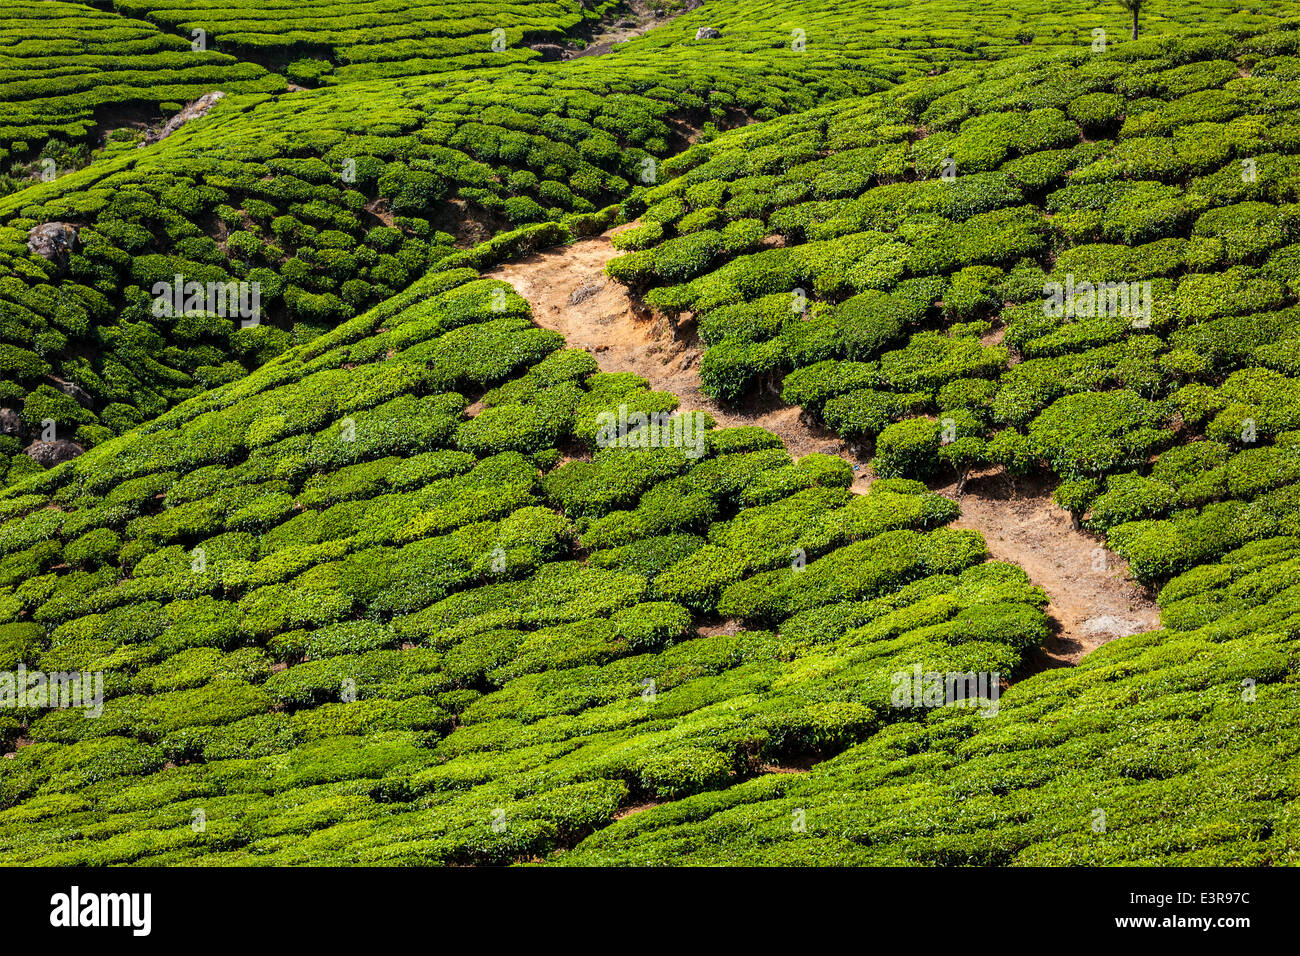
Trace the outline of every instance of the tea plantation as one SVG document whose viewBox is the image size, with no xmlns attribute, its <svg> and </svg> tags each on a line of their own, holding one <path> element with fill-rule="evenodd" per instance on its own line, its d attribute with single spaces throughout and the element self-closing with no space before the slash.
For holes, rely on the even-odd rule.
<svg viewBox="0 0 1300 956">
<path fill-rule="evenodd" d="M 691 316 L 708 348 L 701 367 L 705 390 L 731 402 L 780 375 L 784 396 L 851 440 L 873 447 L 876 474 L 928 479 L 997 464 L 1017 474 L 1044 467 L 1058 478 L 1057 500 L 1106 537 L 1142 581 L 1157 582 L 1260 538 L 1298 532 L 1297 397 L 1300 273 L 1300 84 L 1300 33 L 1291 30 L 1238 41 L 1226 36 L 1142 41 L 1105 53 L 1035 54 L 730 133 L 664 164 L 674 179 L 635 195 L 625 206 L 641 223 L 615 240 L 626 252 L 609 269 L 668 315 Z M 781 236 L 780 248 L 738 253 L 737 237 Z"/>
<path fill-rule="evenodd" d="M 104 714 L 4 712 L 1 734 L 32 741 L 0 766 L 0 843 L 9 862 L 176 862 L 201 856 L 216 862 L 500 862 L 549 851 L 599 827 L 630 798 L 673 798 L 752 776 L 771 760 L 844 749 L 894 720 L 888 675 L 917 661 L 946 670 L 1016 672 L 1022 652 L 1045 636 L 1044 597 L 1016 567 L 989 561 L 979 534 L 944 530 L 958 508 L 914 481 L 879 482 L 866 497 L 848 493 L 849 466 L 827 455 L 793 461 L 772 435 L 756 429 L 712 431 L 698 459 L 677 448 L 591 448 L 596 409 L 615 399 L 641 411 L 670 411 L 677 401 L 630 376 L 596 373 L 592 358 L 531 325 L 521 299 L 493 312 L 492 285 L 453 269 L 234 384 L 185 403 L 148 425 L 13 490 L 3 499 L 3 649 L 6 667 L 106 672 Z M 717 608 L 770 628 L 700 636 L 698 624 Z M 559 465 L 558 445 L 572 442 L 597 454 Z M 195 809 L 209 821 L 201 835 L 190 827 Z M 484 406 L 472 419 L 463 413 L 472 394 Z M 789 569 L 796 548 L 808 559 L 800 573 Z"/>
<path fill-rule="evenodd" d="M 10 865 L 1287 865 L 1300 854 L 1300 583 L 1300 2 L 1148 2 L 1133 40 L 1129 14 L 1115 2 L 711 0 L 689 12 L 667 3 L 645 33 L 596 56 L 575 56 L 636 11 L 612 2 L 438 4 L 408 0 L 18 2 L 0 18 L 0 335 L 0 861 Z M 699 385 L 721 410 L 746 407 L 772 392 L 871 460 L 871 482 L 836 454 L 794 455 L 774 432 L 727 426 L 547 329 L 519 288 L 482 274 L 541 249 L 594 240 L 616 225 L 607 275 L 685 342 L 700 341 Z M 1159 602 L 1161 629 L 1106 642 L 1073 666 L 1042 668 L 1054 597 L 960 520 L 966 478 L 992 472 L 1038 483 Z M 98 713 L 4 697 L 4 677 L 26 673 L 102 675 Z M 172 282 L 256 287 L 258 315 L 158 307 Z M 158 135 L 168 115 L 216 90 L 209 110 Z M 613 410 L 644 424 L 610 443 Z M 954 698 L 951 680 L 980 675 L 979 693 Z"/>
<path fill-rule="evenodd" d="M 110 130 L 120 128 L 114 120 L 180 111 L 181 105 L 217 88 L 229 93 L 284 91 L 287 82 L 259 66 L 213 50 L 195 50 L 191 41 L 159 30 L 152 22 L 121 17 L 82 4 L 41 0 L 8 0 L 0 14 L 0 195 L 14 191 L 27 179 L 52 177 L 87 164 L 96 131 L 103 125 Z"/>
<path fill-rule="evenodd" d="M 23 417 L 22 443 L 53 420 L 57 437 L 86 448 L 151 418 L 195 393 L 241 376 L 275 354 L 380 302 L 452 252 L 526 224 L 569 220 L 577 233 L 598 232 L 612 221 L 594 214 L 661 177 L 660 162 L 719 129 L 806 111 L 821 103 L 888 89 L 909 78 L 937 91 L 928 74 L 968 60 L 997 62 L 1030 46 L 1077 46 L 1099 28 L 1121 37 L 1124 16 L 1079 2 L 1067 17 L 1050 4 L 1027 4 L 1018 23 L 983 6 L 935 1 L 893 12 L 901 21 L 868 37 L 855 27 L 878 2 L 863 0 L 833 11 L 799 8 L 797 28 L 785 23 L 794 14 L 743 4 L 696 11 L 617 49 L 614 54 L 553 64 L 499 62 L 497 66 L 285 94 L 283 77 L 263 73 L 263 96 L 213 78 L 229 94 L 204 116 L 157 143 L 142 146 L 129 128 L 90 165 L 53 163 L 57 176 L 0 199 L 0 366 L 7 371 L 0 404 Z M 264 320 L 258 328 L 233 327 L 223 318 L 169 320 L 151 313 L 154 284 L 178 276 L 199 283 L 257 282 Z M 1274 33 L 1279 18 L 1207 0 L 1168 11 L 1151 28 L 1166 31 L 1215 16 L 1246 34 Z M 53 222 L 73 233 L 65 252 L 46 259 L 28 252 L 30 230 Z M 0 446 L 0 480 L 13 482 L 32 470 L 29 462 Z M 761 240 L 751 223 L 734 227 L 727 240 L 732 253 L 747 251 Z M 708 14 L 708 22 L 738 23 L 716 40 L 694 39 L 692 31 Z M 39 149 L 27 143 L 35 175 L 35 153 L 72 150 L 76 136 L 61 133 Z M 75 106 L 57 97 L 51 107 L 65 113 Z M 934 36 L 935 20 L 955 26 Z M 140 95 L 114 87 L 128 101 Z"/>
<path fill-rule="evenodd" d="M 541 59 L 543 54 L 527 45 L 562 42 L 597 20 L 614 5 L 608 0 L 587 4 L 572 0 L 538 3 L 430 2 L 423 0 L 244 0 L 216 3 L 205 0 L 111 0 L 114 11 L 158 23 L 164 29 L 186 35 L 200 29 L 218 47 L 241 57 L 283 66 L 289 80 L 306 83 L 336 83 L 371 78 L 433 73 L 447 70 Z"/>
<path fill-rule="evenodd" d="M 1110 642 L 1072 669 L 1048 670 L 1009 689 L 992 720 L 950 706 L 924 722 L 898 722 L 882 728 L 868 741 L 814 767 L 807 775 L 773 774 L 652 808 L 600 831 L 557 861 L 570 864 L 1053 866 L 1076 865 L 1296 865 L 1297 723 L 1300 713 L 1295 636 L 1300 620 L 1296 574 L 1300 564 L 1300 539 L 1264 539 L 1175 579 L 1161 593 L 1166 629 Z"/>
</svg>

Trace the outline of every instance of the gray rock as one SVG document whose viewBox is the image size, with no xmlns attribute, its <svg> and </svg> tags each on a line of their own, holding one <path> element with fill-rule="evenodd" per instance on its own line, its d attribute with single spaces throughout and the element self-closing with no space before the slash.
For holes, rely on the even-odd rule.
<svg viewBox="0 0 1300 956">
<path fill-rule="evenodd" d="M 717 30 L 710 27 L 703 27 L 698 29 L 695 38 L 697 39 L 712 39 L 719 38 L 723 35 Z"/>
<path fill-rule="evenodd" d="M 599 292 L 605 286 L 600 282 L 594 282 L 585 284 L 576 289 L 571 295 L 568 302 L 571 306 L 576 305 Z"/>
<path fill-rule="evenodd" d="M 197 100 L 190 103 L 179 112 L 168 120 L 160 130 L 147 132 L 143 145 L 153 144 L 167 138 L 187 123 L 203 116 L 219 101 L 225 97 L 225 93 L 218 90 L 205 94 Z"/>
<path fill-rule="evenodd" d="M 77 384 L 60 379 L 49 375 L 50 380 L 57 389 L 75 400 L 84 408 L 93 409 L 93 398 L 86 390 Z"/>
<path fill-rule="evenodd" d="M 0 410 L 0 435 L 12 436 L 22 440 L 26 434 L 26 429 L 20 414 L 16 410 L 5 408 Z"/>
<path fill-rule="evenodd" d="M 528 45 L 528 48 L 540 53 L 542 62 L 550 62 L 562 60 L 564 55 L 564 48 L 557 44 L 549 43 L 536 43 Z"/>
<path fill-rule="evenodd" d="M 684 7 L 685 12 L 692 12 L 700 8 L 704 4 L 704 0 L 686 0 Z"/>
<path fill-rule="evenodd" d="M 67 265 L 70 254 L 75 250 L 79 227 L 65 222 L 50 222 L 33 227 L 29 232 L 27 246 L 30 253 L 54 262 L 61 272 Z"/>
<path fill-rule="evenodd" d="M 74 442 L 63 439 L 58 439 L 53 441 L 38 441 L 25 448 L 23 452 L 43 467 L 50 468 L 79 456 L 84 453 L 85 448 Z"/>
</svg>

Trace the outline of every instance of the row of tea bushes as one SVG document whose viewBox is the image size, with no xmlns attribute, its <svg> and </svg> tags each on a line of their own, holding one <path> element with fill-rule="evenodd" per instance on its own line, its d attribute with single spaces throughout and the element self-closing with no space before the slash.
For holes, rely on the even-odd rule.
<svg viewBox="0 0 1300 956">
<path fill-rule="evenodd" d="M 1023 654 L 1046 636 L 1045 597 L 1016 567 L 990 561 L 978 534 L 944 529 L 958 508 L 914 482 L 879 483 L 867 497 L 851 496 L 849 464 L 824 454 L 793 461 L 775 436 L 756 428 L 718 430 L 700 419 L 695 443 L 655 440 L 647 425 L 611 445 L 597 425 L 605 410 L 666 416 L 671 438 L 676 401 L 632 375 L 599 373 L 591 357 L 527 322 L 527 305 L 507 287 L 460 269 L 433 273 L 393 300 L 73 460 L 0 492 L 0 668 L 103 674 L 103 714 L 29 706 L 0 710 L 0 844 L 11 861 L 59 863 L 506 863 L 570 846 L 632 804 L 732 786 L 778 761 L 828 756 L 918 712 L 893 706 L 893 675 L 913 668 L 1017 674 Z M 777 631 L 717 627 L 721 614 L 736 616 Z"/>
<path fill-rule="evenodd" d="M 569 86 L 558 73 L 516 73 L 495 82 L 461 73 L 458 81 L 411 80 L 392 88 L 351 86 L 273 99 L 226 98 L 205 117 L 160 144 L 13 195 L 3 204 L 0 232 L 0 346 L 6 373 L 0 405 L 22 420 L 0 437 L 10 482 L 32 471 L 32 462 L 16 454 L 54 422 L 56 437 L 90 447 L 214 386 L 236 380 L 282 351 L 350 318 L 405 287 L 433 264 L 487 266 L 489 261 L 605 227 L 610 217 L 599 210 L 624 192 L 643 164 L 666 152 L 676 98 L 698 85 L 731 105 L 727 82 L 705 73 L 667 88 L 651 75 L 620 84 L 627 92 Z M 179 274 L 187 284 L 243 283 L 259 291 L 259 325 L 252 328 L 244 315 L 211 314 L 206 307 L 159 310 L 156 288 L 170 289 Z M 63 262 L 32 256 L 25 243 L 30 229 L 54 221 L 78 226 L 77 244 Z M 483 237 L 495 237 L 471 256 L 465 247 Z"/>
<path fill-rule="evenodd" d="M 177 56 L 227 65 L 201 76 L 231 95 L 201 121 L 144 151 L 116 140 L 88 169 L 30 185 L 0 204 L 0 269 L 18 280 L 0 289 L 0 343 L 22 350 L 0 404 L 11 420 L 0 437 L 0 481 L 16 481 L 36 466 L 18 450 L 49 431 L 83 449 L 150 418 L 201 390 L 235 380 L 279 352 L 378 303 L 457 250 L 528 225 L 568 222 L 578 235 L 599 231 L 611 221 L 598 210 L 661 178 L 659 162 L 716 129 L 785 115 L 889 87 L 964 62 L 1014 75 L 1017 66 L 989 66 L 1028 50 L 1078 48 L 1097 26 L 1122 33 L 1121 13 L 1078 4 L 1030 4 L 1019 15 L 942 0 L 899 8 L 864 0 L 830 11 L 800 10 L 797 30 L 781 9 L 730 0 L 682 17 L 603 56 L 542 64 L 519 41 L 577 27 L 605 9 L 562 4 L 504 8 L 505 49 L 480 60 L 438 55 L 437 76 L 376 80 L 396 69 L 434 70 L 409 49 L 414 34 L 443 31 L 452 45 L 478 37 L 476 16 L 449 19 L 415 3 L 336 10 L 332 7 L 203 7 L 186 0 L 118 0 L 113 9 L 174 29 L 245 35 L 235 52 L 271 62 L 299 54 L 297 80 L 337 83 L 332 89 L 248 99 L 233 94 L 284 89 L 283 78 L 211 53 L 175 47 L 149 70 L 150 92 L 182 102 L 200 92 L 161 83 L 157 70 Z M 658 254 L 662 276 L 685 279 L 714 257 L 753 253 L 769 211 L 797 233 L 804 213 L 785 209 L 804 194 L 776 192 L 778 210 L 765 209 L 767 186 L 758 179 L 728 204 L 726 223 L 702 191 L 680 225 L 666 207 L 645 228 L 682 230 Z M 839 243 L 851 220 L 841 217 L 812 256 L 772 256 L 715 289 L 724 298 L 806 269 L 821 292 L 888 285 L 904 265 L 895 242 Z M 1015 191 L 990 180 L 987 189 L 951 214 L 956 225 L 925 240 L 926 257 L 941 268 L 984 260 L 978 250 L 1005 232 L 1003 259 L 1041 251 L 1045 236 Z M 928 170 L 938 157 L 902 155 L 909 123 L 890 121 L 844 139 L 840 159 L 809 167 L 819 202 L 844 203 L 870 176 L 893 177 L 914 162 Z M 180 276 L 197 283 L 256 283 L 269 328 L 249 331 L 226 315 L 163 320 L 152 313 L 153 285 Z M 1070 124 L 1060 117 L 1036 102 L 1024 131 L 996 116 L 976 122 L 956 143 L 962 162 L 989 165 L 1011 153 L 1057 143 Z M 810 359 L 831 347 L 823 338 L 793 333 L 781 346 L 718 345 L 706 372 L 717 394 L 735 394 L 796 354 Z M 1257 43 L 1271 73 L 1286 78 L 1286 11 L 1225 13 L 1216 0 L 1205 0 L 1153 18 L 1150 30 L 1176 32 L 1213 9 L 1221 28 L 1242 36 L 1273 30 Z M 22 16 L 3 22 L 22 34 L 41 16 L 65 28 L 70 52 L 92 41 L 77 19 L 110 15 L 61 2 L 19 5 Z M 67 223 L 80 234 L 72 254 L 49 261 L 27 253 L 27 233 L 50 223 Z M 1045 148 L 1018 175 L 1026 185 L 1090 160 L 1090 147 L 1066 159 Z M 969 83 L 950 73 L 924 82 L 953 117 Z M 29 152 L 74 150 L 91 125 L 77 120 L 62 139 L 23 138 Z M 1069 118 L 1103 126 L 1114 102 L 1086 93 Z M 990 294 L 988 271 L 968 276 L 964 311 L 977 311 Z M 1171 61 L 1159 95 L 1197 88 Z M 120 79 L 132 49 L 95 60 Z M 117 85 L 103 95 L 126 96 L 132 111 L 154 97 Z M 721 38 L 696 40 L 693 33 L 705 19 L 725 25 Z M 906 292 L 909 315 L 931 294 L 919 286 Z M 20 81 L 8 102 L 26 111 L 30 92 Z M 75 115 L 61 93 L 48 102 L 60 116 Z M 48 52 L 46 46 L 20 38 L 14 50 Z M 1151 43 L 1114 45 L 1145 57 Z M 111 44 L 125 27 L 96 27 Z M 288 52 L 271 35 L 281 31 L 294 38 Z M 150 31 L 169 48 L 186 40 Z M 812 162 L 808 143 L 788 153 Z M 79 82 L 83 72 L 71 69 L 58 82 Z M 936 35 L 936 16 L 953 25 Z M 109 112 L 107 125 L 132 119 Z"/>
<path fill-rule="evenodd" d="M 0 196 L 48 175 L 57 176 L 86 165 L 94 146 L 93 135 L 104 128 L 125 127 L 130 120 L 157 120 L 210 91 L 275 93 L 287 89 L 285 80 L 258 65 L 215 50 L 194 50 L 189 39 L 175 36 L 142 19 L 123 17 L 88 5 L 57 0 L 10 0 L 0 12 Z"/>
<path fill-rule="evenodd" d="M 890 724 L 863 744 L 802 774 L 774 774 L 653 808 L 604 829 L 555 861 L 579 865 L 1294 865 L 1300 840 L 1293 818 L 1300 790 L 1292 770 L 1297 756 L 1296 720 L 1300 710 L 1295 637 L 1300 620 L 1294 576 L 1300 564 L 1300 538 L 1265 538 L 1172 580 L 1160 594 L 1164 630 L 1118 639 L 1092 652 L 1076 667 L 1049 670 L 1017 683 L 1002 695 L 996 717 L 987 718 L 950 706 L 922 721 Z"/>
<path fill-rule="evenodd" d="M 189 0 L 110 0 L 117 13 L 151 21 L 172 32 L 188 36 L 196 29 L 204 29 L 209 43 L 227 53 L 277 67 L 291 81 L 302 84 L 339 83 L 505 65 L 543 58 L 531 45 L 563 43 L 577 37 L 616 5 L 609 0 L 581 4 L 578 0 L 550 0 L 544 3 L 431 3 L 426 0 L 303 0 L 293 3 L 271 3 L 240 0 L 217 5 Z"/>
<path fill-rule="evenodd" d="M 1296 191 L 1300 89 L 1293 69 L 1300 33 L 1243 38 L 1222 34 L 1140 41 L 1105 52 L 1034 53 L 998 64 L 951 70 L 944 77 L 722 135 L 664 165 L 674 179 L 636 193 L 623 207 L 642 224 L 618 237 L 626 252 L 608 270 L 668 315 L 690 312 L 707 347 L 700 372 L 704 389 L 725 402 L 739 400 L 764 381 L 780 379 L 785 401 L 801 405 L 846 438 L 873 448 L 876 474 L 944 481 L 995 465 L 1016 474 L 1047 469 L 1062 482 L 1056 500 L 1109 539 L 1143 581 L 1158 581 L 1255 539 L 1298 531 L 1289 514 L 1296 481 L 1283 466 L 1297 424 L 1294 380 L 1300 195 Z M 1234 457 L 1219 478 L 1186 495 L 1155 473 L 1154 460 L 1207 441 Z M 1254 470 L 1233 482 L 1238 453 Z M 743 229 L 745 247 L 728 244 Z"/>
</svg>

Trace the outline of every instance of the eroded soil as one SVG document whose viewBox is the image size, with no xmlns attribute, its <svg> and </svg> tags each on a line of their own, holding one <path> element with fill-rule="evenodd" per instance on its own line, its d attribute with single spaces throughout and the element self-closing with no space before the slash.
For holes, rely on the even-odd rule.
<svg viewBox="0 0 1300 956">
<path fill-rule="evenodd" d="M 738 408 L 721 407 L 701 391 L 698 370 L 703 349 L 688 319 L 674 326 L 633 302 L 624 287 L 603 275 L 604 265 L 617 253 L 611 243 L 611 233 L 548 250 L 500 266 L 486 276 L 507 281 L 531 304 L 535 322 L 564 335 L 570 346 L 590 351 L 604 372 L 633 372 L 647 379 L 651 388 L 677 394 L 682 411 L 708 411 L 720 426 L 757 425 L 780 435 L 795 458 L 815 452 L 841 455 L 855 467 L 854 492 L 863 493 L 873 479 L 866 456 L 782 400 L 774 390 L 763 391 Z M 1018 564 L 1051 598 L 1047 610 L 1059 629 L 1029 665 L 1034 670 L 1077 663 L 1086 653 L 1116 637 L 1158 628 L 1160 612 L 1149 595 L 1127 578 L 1126 563 L 1102 547 L 1101 539 L 1073 527 L 1069 515 L 1050 500 L 1050 488 L 1025 481 L 1014 484 L 1000 470 L 972 476 L 958 498 L 955 483 L 936 489 L 959 502 L 963 513 L 953 526 L 981 531 L 994 558 Z"/>
</svg>

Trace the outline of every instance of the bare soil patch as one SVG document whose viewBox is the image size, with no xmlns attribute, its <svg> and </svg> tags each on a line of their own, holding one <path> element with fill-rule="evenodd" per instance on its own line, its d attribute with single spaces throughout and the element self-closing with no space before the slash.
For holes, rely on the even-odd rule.
<svg viewBox="0 0 1300 956">
<path fill-rule="evenodd" d="M 651 29 L 675 19 L 676 15 L 657 11 L 645 0 L 628 0 L 619 10 L 608 16 L 592 29 L 584 47 L 578 50 L 572 43 L 564 51 L 564 59 L 604 55 L 612 51 L 613 46 L 642 35 Z"/>
<path fill-rule="evenodd" d="M 758 772 L 766 774 L 796 774 L 807 773 L 817 764 L 826 758 L 823 753 L 805 753 L 802 754 L 778 757 L 775 761 L 759 765 Z"/>
<path fill-rule="evenodd" d="M 958 500 L 963 513 L 951 526 L 981 531 L 992 557 L 1019 565 L 1051 598 L 1046 611 L 1060 629 L 1028 663 L 1030 671 L 1078 663 L 1088 652 L 1117 637 L 1159 628 L 1159 610 L 1149 593 L 1129 579 L 1127 563 L 1104 547 L 1101 538 L 1073 527 L 1069 514 L 1051 501 L 1050 488 L 1041 483 L 1022 480 L 1013 484 L 1001 469 L 969 478 L 962 497 L 955 498 L 955 483 L 935 489 Z"/>
<path fill-rule="evenodd" d="M 707 637 L 723 635 L 730 636 L 738 634 L 743 628 L 741 621 L 735 618 L 726 618 L 719 623 L 701 626 L 697 628 L 697 633 L 703 637 Z"/>
<path fill-rule="evenodd" d="M 454 198 L 448 200 L 429 220 L 434 230 L 446 232 L 454 236 L 456 249 L 466 249 L 487 241 L 512 227 L 504 218 L 491 213 L 464 199 Z M 378 200 L 370 205 L 378 207 L 370 211 L 388 225 L 392 225 L 393 219 L 385 202 L 381 208 Z"/>
<path fill-rule="evenodd" d="M 383 226 L 392 227 L 394 223 L 394 217 L 389 208 L 389 201 L 388 197 L 381 196 L 365 204 L 363 208 L 365 213 L 372 219 Z"/>
<path fill-rule="evenodd" d="M 814 452 L 841 455 L 855 467 L 854 493 L 863 493 L 873 480 L 866 455 L 803 414 L 801 408 L 785 405 L 774 389 L 761 391 L 736 408 L 720 406 L 701 391 L 698 370 L 703 347 L 694 334 L 692 321 L 669 322 L 630 298 L 625 287 L 603 275 L 604 265 L 618 253 L 610 244 L 615 229 L 598 237 L 540 252 L 501 266 L 485 275 L 509 282 L 532 306 L 534 320 L 542 327 L 561 332 L 570 346 L 590 351 L 603 371 L 638 373 L 656 390 L 675 393 L 683 411 L 708 411 L 722 427 L 755 425 L 780 435 L 795 459 Z M 999 470 L 971 476 L 958 499 L 955 482 L 935 489 L 959 501 L 963 513 L 953 526 L 981 531 L 993 557 L 1019 565 L 1051 598 L 1047 610 L 1058 631 L 1029 663 L 1030 671 L 1074 664 L 1092 650 L 1114 638 L 1159 627 L 1159 611 L 1150 595 L 1127 578 L 1127 564 L 1102 547 L 1101 539 L 1073 527 L 1069 515 L 1051 501 L 1049 486 L 1023 480 L 1014 484 Z"/>
</svg>

